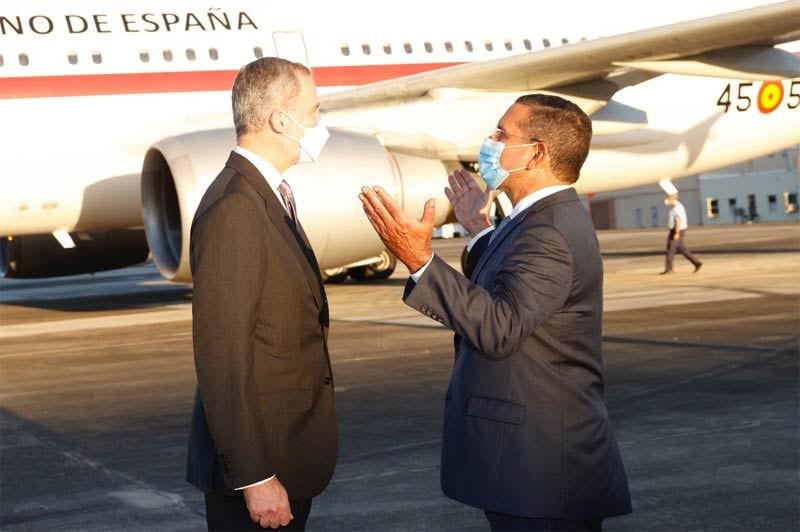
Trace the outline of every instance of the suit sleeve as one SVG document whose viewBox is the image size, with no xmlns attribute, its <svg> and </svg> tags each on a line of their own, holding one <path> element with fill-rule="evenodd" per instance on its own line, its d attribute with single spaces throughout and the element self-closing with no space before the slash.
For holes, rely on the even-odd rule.
<svg viewBox="0 0 800 532">
<path fill-rule="evenodd" d="M 437 256 L 417 284 L 408 284 L 404 298 L 406 304 L 439 321 L 462 337 L 485 356 L 494 359 L 506 358 L 517 351 L 522 341 L 533 333 L 539 326 L 565 303 L 570 291 L 573 268 L 571 254 L 562 234 L 551 226 L 535 226 L 522 233 L 512 244 L 505 260 L 495 277 L 493 288 L 488 290 L 474 283 L 456 271 Z"/>
<path fill-rule="evenodd" d="M 193 292 L 193 330 L 195 363 L 200 396 L 206 413 L 209 429 L 222 466 L 226 488 L 232 489 L 261 481 L 273 475 L 274 471 L 269 459 L 259 403 L 259 396 L 253 369 L 254 334 L 266 273 L 266 244 L 263 226 L 255 203 L 244 195 L 227 196 L 210 208 L 197 223 L 193 231 L 191 245 L 194 287 Z"/>
</svg>

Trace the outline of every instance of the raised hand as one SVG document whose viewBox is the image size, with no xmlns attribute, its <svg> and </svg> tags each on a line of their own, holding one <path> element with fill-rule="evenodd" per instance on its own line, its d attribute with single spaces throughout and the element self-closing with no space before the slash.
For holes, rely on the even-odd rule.
<svg viewBox="0 0 800 532">
<path fill-rule="evenodd" d="M 359 198 L 362 202 L 366 214 L 374 229 L 385 245 L 387 249 L 413 273 L 423 267 L 430 259 L 432 255 L 431 246 L 432 235 L 434 227 L 435 202 L 432 198 L 426 202 L 422 218 L 418 220 L 408 217 L 385 190 L 380 187 L 363 187 Z"/>
<path fill-rule="evenodd" d="M 492 225 L 489 214 L 492 198 L 491 189 L 481 190 L 471 175 L 467 170 L 461 169 L 454 172 L 449 178 L 450 187 L 444 189 L 445 193 L 452 204 L 458 221 L 470 234 L 474 235 Z"/>
</svg>

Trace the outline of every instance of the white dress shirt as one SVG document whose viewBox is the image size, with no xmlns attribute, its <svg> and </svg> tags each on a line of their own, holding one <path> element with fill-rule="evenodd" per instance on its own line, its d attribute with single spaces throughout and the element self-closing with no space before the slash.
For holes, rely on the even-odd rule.
<svg viewBox="0 0 800 532">
<path fill-rule="evenodd" d="M 261 173 L 270 188 L 276 196 L 283 207 L 289 213 L 288 209 L 283 200 L 278 188 L 281 183 L 284 179 L 278 170 L 269 162 L 258 155 L 240 146 L 236 146 L 233 151 L 244 157 L 255 166 L 257 170 Z"/>
<path fill-rule="evenodd" d="M 274 166 L 263 158 L 248 150 L 237 145 L 233 151 L 244 157 L 253 164 L 262 175 L 266 181 L 269 187 L 277 197 L 280 203 L 288 213 L 288 208 L 284 203 L 281 195 L 278 190 L 278 187 L 283 180 L 282 176 Z M 234 489 L 237 491 L 256 486 L 267 482 L 275 478 L 275 474 L 273 476 L 258 482 L 240 487 Z"/>
<path fill-rule="evenodd" d="M 555 185 L 540 189 L 526 196 L 515 205 L 508 217 L 511 220 L 540 200 L 559 192 L 571 188 L 571 185 Z M 474 236 L 467 245 L 467 249 L 469 252 L 472 248 L 481 238 L 496 229 L 492 226 L 486 228 Z M 433 259 L 433 255 L 430 260 L 421 268 L 416 272 L 412 273 L 411 277 L 415 282 L 419 282 L 419 280 Z"/>
<path fill-rule="evenodd" d="M 688 229 L 688 222 L 685 207 L 677 200 L 671 208 L 668 215 L 668 223 L 669 229 L 676 229 L 676 218 L 678 223 L 677 230 L 680 231 Z"/>
</svg>

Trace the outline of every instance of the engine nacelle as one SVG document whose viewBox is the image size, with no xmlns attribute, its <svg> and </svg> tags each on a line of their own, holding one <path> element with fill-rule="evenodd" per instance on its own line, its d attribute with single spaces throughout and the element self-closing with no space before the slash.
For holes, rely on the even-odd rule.
<svg viewBox="0 0 800 532">
<path fill-rule="evenodd" d="M 0 275 L 11 278 L 39 278 L 81 274 L 127 267 L 145 262 L 148 256 L 148 246 L 143 230 L 126 229 L 87 233 L 76 233 L 72 235 L 76 247 L 68 249 L 63 248 L 53 235 L 28 235 L 12 237 L 3 237 L 0 241 Z"/>
<path fill-rule="evenodd" d="M 362 186 L 380 185 L 396 198 L 408 214 L 419 218 L 427 198 L 437 199 L 436 225 L 444 223 L 449 211 L 443 189 L 447 183 L 447 171 L 442 161 L 407 155 L 389 153 L 375 136 L 331 128 L 331 136 L 317 164 L 296 165 L 286 172 L 285 177 L 292 187 L 299 215 L 322 270 L 342 267 L 380 256 L 383 246 L 365 216 L 358 195 Z M 154 144 L 147 152 L 142 171 L 142 201 L 145 230 L 152 255 L 161 273 L 169 280 L 183 282 L 192 280 L 189 265 L 189 242 L 192 219 L 206 189 L 221 170 L 236 140 L 232 128 L 193 133 L 165 139 Z"/>
</svg>

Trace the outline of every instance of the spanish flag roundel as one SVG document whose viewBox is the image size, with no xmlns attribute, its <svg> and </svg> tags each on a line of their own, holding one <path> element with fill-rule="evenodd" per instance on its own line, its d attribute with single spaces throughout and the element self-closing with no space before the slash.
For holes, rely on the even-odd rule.
<svg viewBox="0 0 800 532">
<path fill-rule="evenodd" d="M 762 113 L 767 114 L 775 110 L 781 104 L 784 94 L 783 84 L 779 81 L 768 81 L 763 83 L 758 95 L 758 108 Z"/>
</svg>

